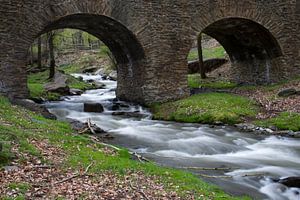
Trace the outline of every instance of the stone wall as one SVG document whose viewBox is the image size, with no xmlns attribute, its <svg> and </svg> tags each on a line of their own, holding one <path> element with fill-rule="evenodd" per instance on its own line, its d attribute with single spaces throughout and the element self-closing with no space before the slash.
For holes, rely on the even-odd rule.
<svg viewBox="0 0 300 200">
<path fill-rule="evenodd" d="M 265 83 L 293 77 L 300 72 L 299 0 L 258 1 L 254 0 L 245 0 L 241 1 L 233 0 L 131 0 L 54 0 L 2 0 L 0 6 L 0 92 L 12 98 L 25 98 L 28 94 L 26 82 L 25 64 L 28 50 L 32 42 L 41 34 L 47 31 L 59 28 L 78 28 L 86 31 L 98 37 L 110 47 L 118 62 L 118 87 L 117 94 L 121 99 L 143 103 L 172 100 L 182 98 L 189 95 L 187 84 L 187 55 L 198 34 L 203 31 L 220 39 L 223 46 L 226 46 L 232 59 L 235 64 L 232 68 L 235 81 L 251 83 Z M 228 29 L 221 28 L 225 23 Z M 245 39 L 251 38 L 250 42 Z"/>
</svg>

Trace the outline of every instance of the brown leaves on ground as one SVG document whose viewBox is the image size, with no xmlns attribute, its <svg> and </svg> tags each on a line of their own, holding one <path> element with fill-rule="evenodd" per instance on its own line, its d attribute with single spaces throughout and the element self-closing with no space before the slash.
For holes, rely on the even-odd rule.
<svg viewBox="0 0 300 200">
<path fill-rule="evenodd" d="M 245 96 L 250 98 L 254 100 L 259 103 L 262 107 L 263 108 L 262 112 L 258 114 L 257 118 L 260 119 L 264 119 L 276 116 L 278 113 L 283 112 L 293 112 L 300 113 L 300 95 L 296 95 L 284 98 L 276 96 L 282 90 L 288 88 L 294 88 L 298 90 L 300 90 L 300 81 L 293 81 L 290 83 L 286 84 L 279 88 L 274 90 L 267 90 L 262 87 L 258 87 L 257 89 L 251 90 L 246 90 L 240 89 L 233 91 L 237 94 Z"/>
<path fill-rule="evenodd" d="M 89 173 L 88 168 L 75 171 L 70 168 L 66 169 L 62 167 L 65 156 L 64 152 L 60 149 L 50 145 L 48 141 L 43 141 L 31 140 L 30 143 L 34 145 L 41 153 L 43 158 L 50 161 L 50 165 L 44 164 L 40 158 L 23 153 L 20 153 L 18 145 L 14 145 L 13 151 L 17 156 L 14 162 L 12 162 L 13 168 L 0 171 L 0 197 L 10 197 L 14 198 L 20 195 L 24 195 L 26 199 L 56 199 L 60 197 L 67 199 L 91 199 L 95 200 L 100 199 L 120 200 L 141 199 L 160 199 L 164 200 L 171 199 L 182 199 L 174 192 L 169 192 L 165 190 L 164 185 L 159 182 L 159 178 L 154 176 L 147 176 L 141 172 L 128 172 L 123 176 L 110 172 Z M 11 188 L 10 185 L 16 183 L 29 185 L 29 189 L 25 192 L 17 188 Z M 192 195 L 186 199 L 194 199 Z M 91 168 L 93 163 L 90 164 Z"/>
</svg>

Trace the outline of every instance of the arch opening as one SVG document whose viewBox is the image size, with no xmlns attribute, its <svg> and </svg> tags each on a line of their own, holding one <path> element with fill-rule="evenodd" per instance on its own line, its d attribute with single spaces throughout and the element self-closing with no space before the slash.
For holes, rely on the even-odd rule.
<svg viewBox="0 0 300 200">
<path fill-rule="evenodd" d="M 226 18 L 217 21 L 204 28 L 201 33 L 203 33 L 217 40 L 225 49 L 231 61 L 232 80 L 240 84 L 266 84 L 278 81 L 276 74 L 280 73 L 280 68 L 276 60 L 283 55 L 279 44 L 270 31 L 260 24 L 251 20 L 242 18 Z"/>
<path fill-rule="evenodd" d="M 122 24 L 114 19 L 102 15 L 86 14 L 74 14 L 62 18 L 52 23 L 47 26 L 34 37 L 37 38 L 41 35 L 57 30 L 65 29 L 67 28 L 80 30 L 88 33 L 96 37 L 106 45 L 112 53 L 116 61 L 118 77 L 117 97 L 121 100 L 143 103 L 144 99 L 142 90 L 143 82 L 143 75 L 145 54 L 143 48 L 133 33 Z"/>
<path fill-rule="evenodd" d="M 228 55 L 224 48 L 218 41 L 211 37 L 205 34 L 200 34 L 196 40 L 195 40 L 191 50 L 190 51 L 187 59 L 188 61 L 188 81 L 189 87 L 193 89 L 196 88 L 208 86 L 207 83 L 227 83 L 227 76 L 228 66 L 230 66 Z"/>
<path fill-rule="evenodd" d="M 224 47 L 230 56 L 232 60 L 246 60 L 252 57 L 256 57 L 258 59 L 274 58 L 278 57 L 282 55 L 281 49 L 278 43 L 274 37 L 266 28 L 259 24 L 253 21 L 247 19 L 237 18 L 226 18 L 213 23 L 204 29 L 202 32 L 214 38 L 220 42 Z"/>
</svg>

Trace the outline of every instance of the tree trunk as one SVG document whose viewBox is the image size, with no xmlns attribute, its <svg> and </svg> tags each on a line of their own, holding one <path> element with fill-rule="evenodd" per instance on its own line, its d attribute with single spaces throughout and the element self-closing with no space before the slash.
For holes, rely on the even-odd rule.
<svg viewBox="0 0 300 200">
<path fill-rule="evenodd" d="M 199 68 L 201 76 L 202 79 L 206 79 L 207 78 L 206 73 L 206 71 L 203 60 L 202 44 L 202 33 L 200 33 L 198 37 L 198 47 L 199 63 Z"/>
<path fill-rule="evenodd" d="M 49 79 L 53 79 L 55 75 L 55 62 L 54 47 L 54 42 L 53 44 L 54 36 L 54 32 L 49 32 L 48 38 L 49 48 L 49 52 L 50 64 L 50 68 Z"/>
<path fill-rule="evenodd" d="M 34 67 L 34 51 L 33 50 L 34 42 L 31 46 L 30 50 L 31 60 L 30 62 L 32 63 L 30 63 L 32 68 Z"/>
<path fill-rule="evenodd" d="M 38 39 L 38 68 L 41 69 L 42 67 L 42 46 L 41 48 L 42 44 L 41 46 L 42 41 L 41 40 L 41 35 Z"/>
<path fill-rule="evenodd" d="M 89 36 L 88 38 L 88 44 L 90 49 L 92 50 L 93 48 L 92 42 Z"/>
</svg>

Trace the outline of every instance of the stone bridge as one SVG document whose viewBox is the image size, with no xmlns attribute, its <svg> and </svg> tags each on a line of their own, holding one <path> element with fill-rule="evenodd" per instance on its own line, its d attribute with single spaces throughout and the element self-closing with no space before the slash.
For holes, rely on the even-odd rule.
<svg viewBox="0 0 300 200">
<path fill-rule="evenodd" d="M 300 74 L 300 0 L 20 0 L 0 0 L 0 93 L 12 98 L 26 98 L 28 94 L 26 79 L 26 59 L 30 45 L 40 35 L 49 31 L 62 28 L 74 28 L 82 30 L 94 35 L 103 41 L 112 51 L 118 63 L 118 83 L 117 96 L 122 99 L 142 103 L 147 103 L 172 100 L 182 98 L 190 94 L 187 85 L 187 55 L 198 35 L 203 32 L 217 39 L 224 47 L 228 53 L 233 64 L 232 69 L 233 79 L 241 83 L 263 84 L 291 78 Z"/>
</svg>

